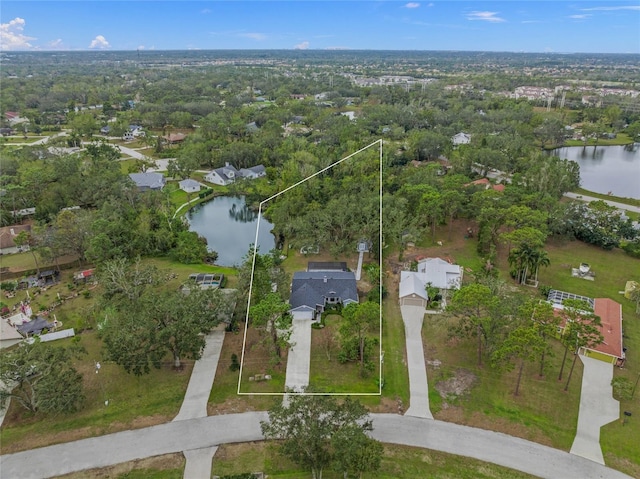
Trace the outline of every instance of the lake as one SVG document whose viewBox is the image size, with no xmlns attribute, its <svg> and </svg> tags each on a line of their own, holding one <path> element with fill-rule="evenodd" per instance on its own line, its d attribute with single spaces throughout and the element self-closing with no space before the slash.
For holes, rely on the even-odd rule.
<svg viewBox="0 0 640 479">
<path fill-rule="evenodd" d="M 581 187 L 588 190 L 604 194 L 610 193 L 616 196 L 640 199 L 640 144 L 636 143 L 632 145 L 620 146 L 599 146 L 594 150 L 594 146 L 580 147 L 566 147 L 557 149 L 552 152 L 561 158 L 576 161 L 580 166 Z"/>
<path fill-rule="evenodd" d="M 197 205 L 188 212 L 186 217 L 190 225 L 189 229 L 196 232 L 207 239 L 209 250 L 218 252 L 217 264 L 223 266 L 230 266 L 239 265 L 256 238 L 256 228 L 258 224 L 257 213 L 247 206 L 244 197 L 233 197 L 221 196 L 205 203 Z M 260 220 L 258 244 L 261 253 L 267 253 L 275 247 L 275 240 L 271 232 L 273 225 L 263 217 Z"/>
</svg>

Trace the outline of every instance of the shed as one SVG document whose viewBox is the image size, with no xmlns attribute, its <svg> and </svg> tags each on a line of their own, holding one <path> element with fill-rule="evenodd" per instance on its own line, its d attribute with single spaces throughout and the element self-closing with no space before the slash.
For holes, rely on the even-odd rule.
<svg viewBox="0 0 640 479">
<path fill-rule="evenodd" d="M 180 189 L 188 193 L 200 192 L 201 187 L 200 183 L 192 179 L 185 179 L 181 181 L 180 180 L 179 185 Z"/>
</svg>

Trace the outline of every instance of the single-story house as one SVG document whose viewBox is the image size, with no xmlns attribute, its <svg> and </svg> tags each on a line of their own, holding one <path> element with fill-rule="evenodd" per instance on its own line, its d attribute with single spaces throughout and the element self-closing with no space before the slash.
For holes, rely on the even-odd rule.
<svg viewBox="0 0 640 479">
<path fill-rule="evenodd" d="M 87 269 L 89 270 L 85 270 L 74 273 L 73 278 L 74 282 L 77 283 L 85 283 L 89 281 L 93 280 L 94 274 L 95 269 Z"/>
<path fill-rule="evenodd" d="M 502 184 L 492 184 L 488 178 L 482 178 L 469 183 L 464 185 L 465 187 L 472 186 L 482 186 L 486 189 L 492 189 L 496 191 L 503 192 L 506 187 Z"/>
<path fill-rule="evenodd" d="M 424 274 L 424 280 L 425 284 L 429 283 L 434 287 L 444 290 L 460 289 L 463 276 L 463 270 L 462 266 L 456 265 L 448 262 L 440 258 L 426 258 L 419 261 L 417 268 L 418 272 Z"/>
<path fill-rule="evenodd" d="M 201 187 L 200 183 L 192 179 L 186 179 L 181 181 L 180 180 L 179 185 L 180 189 L 188 193 L 200 192 Z"/>
<path fill-rule="evenodd" d="M 302 319 L 317 320 L 327 305 L 339 305 L 346 306 L 352 303 L 359 303 L 355 276 L 354 272 L 336 271 L 313 271 L 311 272 L 295 272 L 293 278 L 290 299 L 289 298 L 290 312 L 294 319 Z"/>
<path fill-rule="evenodd" d="M 264 166 L 260 164 L 249 168 L 243 168 L 239 170 L 241 178 L 250 179 L 254 179 L 266 176 L 266 170 Z"/>
<path fill-rule="evenodd" d="M 232 165 L 226 162 L 224 167 L 218 168 L 211 171 L 204 176 L 204 180 L 211 183 L 223 186 L 233 183 L 236 179 L 240 177 L 240 172 Z"/>
<path fill-rule="evenodd" d="M 41 317 L 37 317 L 27 322 L 23 322 L 21 325 L 17 326 L 17 330 L 25 336 L 41 334 L 43 331 L 47 332 L 51 331 L 55 329 L 55 324 L 46 320 L 46 319 Z"/>
<path fill-rule="evenodd" d="M 145 172 L 143 173 L 133 173 L 129 174 L 129 176 L 135 184 L 139 191 L 154 190 L 162 190 L 164 187 L 166 182 L 165 178 L 161 173 L 153 172 Z"/>
<path fill-rule="evenodd" d="M 471 136 L 468 134 L 463 132 L 459 132 L 451 138 L 451 140 L 454 146 L 462 145 L 465 144 L 469 144 L 471 141 Z"/>
<path fill-rule="evenodd" d="M 181 143 L 186 137 L 187 136 L 183 133 L 171 133 L 171 134 L 163 136 L 164 141 L 172 146 L 172 144 Z"/>
<path fill-rule="evenodd" d="M 559 336 L 563 334 L 567 321 L 562 312 L 564 308 L 563 303 L 564 299 L 573 299 L 585 301 L 593 309 L 593 313 L 601 319 L 599 329 L 603 338 L 603 342 L 590 348 L 586 347 L 581 348 L 579 353 L 589 357 L 607 362 L 621 367 L 625 360 L 625 350 L 623 346 L 622 328 L 623 321 L 621 304 L 609 298 L 590 298 L 552 289 L 549 294 L 548 299 L 555 311 L 562 319 L 558 329 Z"/>
<path fill-rule="evenodd" d="M 17 253 L 21 251 L 18 247 L 14 242 L 14 238 L 23 231 L 30 232 L 31 228 L 31 225 L 27 224 L 25 225 L 16 225 L 8 226 L 0 228 L 0 254 L 10 254 Z"/>
<path fill-rule="evenodd" d="M 426 290 L 426 284 L 424 281 L 424 274 L 410 271 L 401 271 L 401 277 L 399 289 L 399 300 L 401 306 L 415 306 L 426 307 L 428 299 L 428 296 Z"/>
<path fill-rule="evenodd" d="M 105 126 L 101 127 L 100 132 L 100 133 L 104 135 L 108 135 L 109 134 L 111 130 L 110 126 L 106 125 L 108 126 Z"/>
<path fill-rule="evenodd" d="M 9 136 L 13 134 L 14 132 L 15 131 L 11 128 L 0 128 L 0 134 L 3 136 Z"/>
<path fill-rule="evenodd" d="M 24 338 L 18 331 L 14 326 L 10 325 L 8 321 L 3 318 L 0 322 L 0 349 L 2 349 L 10 347 L 21 342 Z"/>
</svg>

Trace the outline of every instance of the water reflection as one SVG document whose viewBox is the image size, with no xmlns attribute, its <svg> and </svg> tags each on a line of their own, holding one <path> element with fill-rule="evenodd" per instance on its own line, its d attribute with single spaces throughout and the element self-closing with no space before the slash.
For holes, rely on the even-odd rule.
<svg viewBox="0 0 640 479">
<path fill-rule="evenodd" d="M 232 207 L 229 210 L 229 216 L 236 221 L 244 223 L 250 222 L 254 222 L 258 216 L 258 212 L 253 210 L 249 206 L 245 204 L 239 207 L 237 203 L 233 203 Z"/>
<path fill-rule="evenodd" d="M 576 161 L 580 167 L 581 186 L 588 190 L 604 194 L 610 193 L 617 196 L 635 198 L 640 199 L 640 156 L 640 148 L 638 144 L 633 144 L 622 146 L 607 146 L 567 147 L 554 150 L 553 153 L 561 158 Z"/>
<path fill-rule="evenodd" d="M 258 212 L 253 210 L 247 205 L 244 197 L 217 197 L 192 209 L 187 215 L 190 230 L 196 232 L 207 239 L 208 250 L 218 252 L 217 264 L 225 266 L 232 266 L 240 264 L 250 245 L 256 242 L 256 231 L 258 224 Z M 257 242 L 261 252 L 267 252 L 275 248 L 275 240 L 271 232 L 274 226 L 263 217 L 260 217 Z"/>
</svg>

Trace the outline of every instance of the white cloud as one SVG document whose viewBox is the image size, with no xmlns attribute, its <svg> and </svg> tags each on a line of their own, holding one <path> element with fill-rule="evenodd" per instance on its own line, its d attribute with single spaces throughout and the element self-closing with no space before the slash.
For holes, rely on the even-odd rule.
<svg viewBox="0 0 640 479">
<path fill-rule="evenodd" d="M 137 50 L 144 50 L 145 48 L 145 46 L 143 45 L 139 45 L 137 48 Z"/>
<path fill-rule="evenodd" d="M 208 14 L 212 13 L 212 10 L 207 8 L 204 9 L 200 11 L 201 14 Z"/>
<path fill-rule="evenodd" d="M 640 6 L 633 5 L 635 6 L 609 6 L 597 7 L 585 8 L 579 9 L 582 11 L 608 11 L 629 10 L 640 11 Z"/>
<path fill-rule="evenodd" d="M 47 48 L 52 49 L 64 49 L 64 45 L 62 39 L 59 38 L 49 42 L 48 41 Z"/>
<path fill-rule="evenodd" d="M 410 9 L 412 9 L 420 7 L 420 3 L 414 2 L 410 2 L 406 4 L 405 3 L 404 7 Z"/>
<path fill-rule="evenodd" d="M 255 33 L 244 33 L 240 34 L 240 36 L 252 39 L 258 41 L 262 41 L 267 39 L 266 35 L 261 33 L 257 33 L 253 32 Z"/>
<path fill-rule="evenodd" d="M 18 50 L 29 49 L 33 47 L 28 41 L 35 40 L 35 37 L 30 37 L 23 34 L 24 27 L 26 23 L 24 19 L 17 17 L 16 18 L 7 23 L 0 24 L 0 50 Z"/>
<path fill-rule="evenodd" d="M 332 46 L 324 48 L 327 50 L 350 50 L 350 48 L 349 47 L 341 46 Z"/>
<path fill-rule="evenodd" d="M 93 49 L 106 49 L 110 48 L 110 44 L 109 43 L 103 35 L 97 35 L 91 42 L 88 48 Z"/>
<path fill-rule="evenodd" d="M 436 4 L 433 3 L 430 3 L 426 6 L 431 7 L 432 7 Z"/>
<path fill-rule="evenodd" d="M 592 16 L 591 14 L 573 14 L 575 15 L 570 15 L 568 18 L 581 20 L 582 19 L 586 19 Z"/>
<path fill-rule="evenodd" d="M 301 50 L 305 50 L 309 48 L 309 43 L 308 41 L 304 41 L 294 46 L 294 49 Z"/>
<path fill-rule="evenodd" d="M 503 18 L 497 16 L 499 12 L 481 11 L 475 11 L 473 12 L 469 13 L 465 16 L 469 20 L 477 20 L 490 22 L 494 23 L 505 22 Z"/>
</svg>

